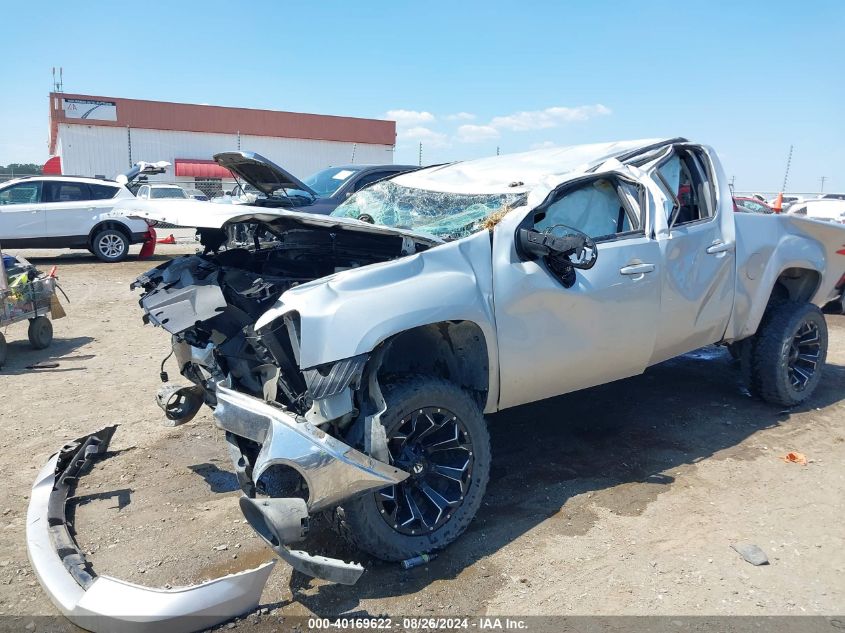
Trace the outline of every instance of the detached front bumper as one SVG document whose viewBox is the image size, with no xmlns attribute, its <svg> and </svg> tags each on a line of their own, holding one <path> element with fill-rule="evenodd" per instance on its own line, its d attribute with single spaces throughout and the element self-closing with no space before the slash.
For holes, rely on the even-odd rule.
<svg viewBox="0 0 845 633">
<path fill-rule="evenodd" d="M 300 417 L 256 398 L 218 385 L 216 391 L 217 404 L 214 413 L 217 426 L 234 435 L 261 444 L 261 449 L 251 464 L 241 453 L 233 456 L 241 486 L 247 494 L 240 501 L 241 508 L 250 524 L 275 552 L 293 567 L 305 574 L 344 584 L 354 584 L 363 572 L 362 566 L 288 549 L 286 545 L 301 540 L 307 531 L 308 514 L 336 506 L 344 499 L 397 484 L 407 477 L 408 473 L 372 458 L 343 443 Z M 294 468 L 308 486 L 308 502 L 298 498 L 255 498 L 256 483 L 267 470 L 276 465 Z"/>
<path fill-rule="evenodd" d="M 94 632 L 131 633 L 154 629 L 159 633 L 183 633 L 207 628 L 255 608 L 274 565 L 272 561 L 251 570 L 229 575 L 194 586 L 170 589 L 148 588 L 106 576 L 97 576 L 75 542 L 68 527 L 65 512 L 66 500 L 77 480 L 104 451 L 117 427 L 111 426 L 67 444 L 50 458 L 39 474 L 33 486 L 27 517 L 26 531 L 28 555 L 43 588 L 58 609 L 76 625 Z"/>
</svg>

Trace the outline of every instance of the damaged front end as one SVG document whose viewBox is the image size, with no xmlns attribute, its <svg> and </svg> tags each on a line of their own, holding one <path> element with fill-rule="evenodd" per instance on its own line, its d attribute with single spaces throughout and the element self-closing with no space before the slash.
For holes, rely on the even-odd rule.
<svg viewBox="0 0 845 633">
<path fill-rule="evenodd" d="M 366 354 L 323 366 L 300 369 L 298 315 L 291 312 L 258 327 L 261 319 L 287 290 L 349 269 L 407 256 L 424 250 L 436 243 L 357 223 L 319 219 L 298 222 L 290 216 L 266 217 L 199 231 L 205 253 L 174 259 L 142 275 L 132 286 L 144 290 L 140 301 L 145 321 L 171 332 L 173 353 L 181 375 L 190 381 L 189 385 L 165 385 L 156 397 L 171 426 L 191 420 L 204 403 L 213 409 L 216 426 L 224 430 L 243 495 L 239 504 L 248 522 L 279 556 L 302 573 L 344 584 L 355 583 L 363 571 L 362 566 L 310 554 L 287 547 L 304 539 L 312 515 L 332 509 L 345 499 L 400 483 L 408 474 L 378 459 L 387 457 L 379 442 L 372 443 L 372 418 L 378 411 L 378 389 L 368 388 L 365 379 Z M 162 381 L 170 380 L 162 363 Z"/>
</svg>

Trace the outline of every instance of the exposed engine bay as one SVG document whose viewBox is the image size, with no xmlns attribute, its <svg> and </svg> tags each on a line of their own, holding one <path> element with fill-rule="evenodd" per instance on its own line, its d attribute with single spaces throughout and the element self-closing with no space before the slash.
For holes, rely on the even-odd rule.
<svg viewBox="0 0 845 633">
<path fill-rule="evenodd" d="M 257 319 L 289 289 L 345 270 L 401 257 L 425 250 L 429 246 L 401 236 L 339 230 L 335 227 L 299 227 L 282 230 L 269 224 L 256 222 L 235 224 L 219 229 L 199 229 L 199 236 L 205 252 L 166 262 L 141 276 L 131 285 L 144 291 L 140 303 L 145 312 L 144 321 L 162 327 L 173 335 L 173 345 L 181 374 L 203 389 L 204 402 L 215 405 L 213 384 L 224 382 L 230 388 L 278 403 L 303 416 L 311 405 L 304 376 L 298 366 L 291 339 L 284 330 L 274 329 L 257 333 L 253 327 Z"/>
</svg>

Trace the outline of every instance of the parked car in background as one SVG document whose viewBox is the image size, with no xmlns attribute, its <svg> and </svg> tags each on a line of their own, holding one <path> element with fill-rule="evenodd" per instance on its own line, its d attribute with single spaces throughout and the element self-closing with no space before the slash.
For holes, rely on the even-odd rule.
<svg viewBox="0 0 845 633">
<path fill-rule="evenodd" d="M 246 183 L 238 183 L 230 190 L 224 191 L 222 196 L 214 197 L 211 201 L 215 203 L 228 204 L 252 204 L 257 198 L 266 198 L 266 196 L 253 186 Z"/>
<path fill-rule="evenodd" d="M 131 244 L 143 243 L 142 256 L 150 256 L 155 250 L 155 233 L 151 222 L 135 217 L 112 217 L 109 213 L 118 201 L 135 197 L 125 185 L 131 180 L 125 175 L 121 175 L 125 181 L 69 176 L 38 176 L 15 179 L 0 185 L 0 241 L 4 248 L 60 248 L 87 249 L 104 262 L 116 262 L 126 258 Z M 137 167 L 130 171 L 136 176 L 146 169 L 148 173 L 160 173 L 155 166 Z"/>
<path fill-rule="evenodd" d="M 136 197 L 142 199 L 191 199 L 187 192 L 179 186 L 174 184 L 158 183 L 150 183 L 148 184 L 142 184 L 138 189 L 136 193 Z"/>
<path fill-rule="evenodd" d="M 305 183 L 314 190 L 321 199 L 321 208 L 333 205 L 327 212 L 328 213 L 354 193 L 375 182 L 407 172 L 416 170 L 420 167 L 409 165 L 371 165 L 350 165 L 334 166 L 320 171 L 305 179 Z"/>
<path fill-rule="evenodd" d="M 185 191 L 189 198 L 200 201 L 209 201 L 208 195 L 204 192 L 198 189 L 194 188 L 186 188 Z"/>
<path fill-rule="evenodd" d="M 794 204 L 790 207 L 787 213 L 791 215 L 799 215 L 814 219 L 825 220 L 845 224 L 845 200 L 833 198 L 827 199 L 813 199 Z"/>
<path fill-rule="evenodd" d="M 756 198 L 744 197 L 734 197 L 735 211 L 741 211 L 755 213 L 773 213 L 774 211 L 768 204 Z"/>
<path fill-rule="evenodd" d="M 823 194 L 819 197 L 822 199 L 830 199 L 845 200 L 845 194 L 841 193 L 830 193 L 826 194 Z"/>
<path fill-rule="evenodd" d="M 331 167 L 314 174 L 303 181 L 297 178 L 265 157 L 253 152 L 238 151 L 215 154 L 214 160 L 232 173 L 239 182 L 240 192 L 237 196 L 233 190 L 230 200 L 221 199 L 216 201 L 256 206 L 293 209 L 309 213 L 328 214 L 353 193 L 372 183 L 419 168 L 411 165 L 348 165 Z M 255 194 L 249 192 L 248 186 L 254 188 Z"/>
</svg>

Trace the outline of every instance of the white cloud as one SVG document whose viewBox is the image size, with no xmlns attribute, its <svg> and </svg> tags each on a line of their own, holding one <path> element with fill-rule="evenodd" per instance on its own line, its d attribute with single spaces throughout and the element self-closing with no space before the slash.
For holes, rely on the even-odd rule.
<svg viewBox="0 0 845 633">
<path fill-rule="evenodd" d="M 603 105 L 597 104 L 572 107 L 552 107 L 542 110 L 517 112 L 510 115 L 495 117 L 491 120 L 490 125 L 495 128 L 516 131 L 525 131 L 558 127 L 563 124 L 578 121 L 584 121 L 594 117 L 611 114 L 611 110 Z"/>
<path fill-rule="evenodd" d="M 458 127 L 457 132 L 457 140 L 463 143 L 473 143 L 497 138 L 501 135 L 496 128 L 488 125 L 480 125 L 466 124 Z"/>
<path fill-rule="evenodd" d="M 458 112 L 458 113 L 447 115 L 444 118 L 451 121 L 468 121 L 476 119 L 476 115 L 471 113 L 465 112 Z"/>
<path fill-rule="evenodd" d="M 434 122 L 436 118 L 432 113 L 425 111 L 418 111 L 399 109 L 395 109 L 386 112 L 384 116 L 388 119 L 396 121 L 398 127 L 419 125 L 423 123 L 429 123 Z"/>
<path fill-rule="evenodd" d="M 447 147 L 450 143 L 447 135 L 430 129 L 423 126 L 415 126 L 409 128 L 400 130 L 397 134 L 397 139 L 415 143 L 423 143 L 424 146 L 433 147 Z"/>
</svg>

